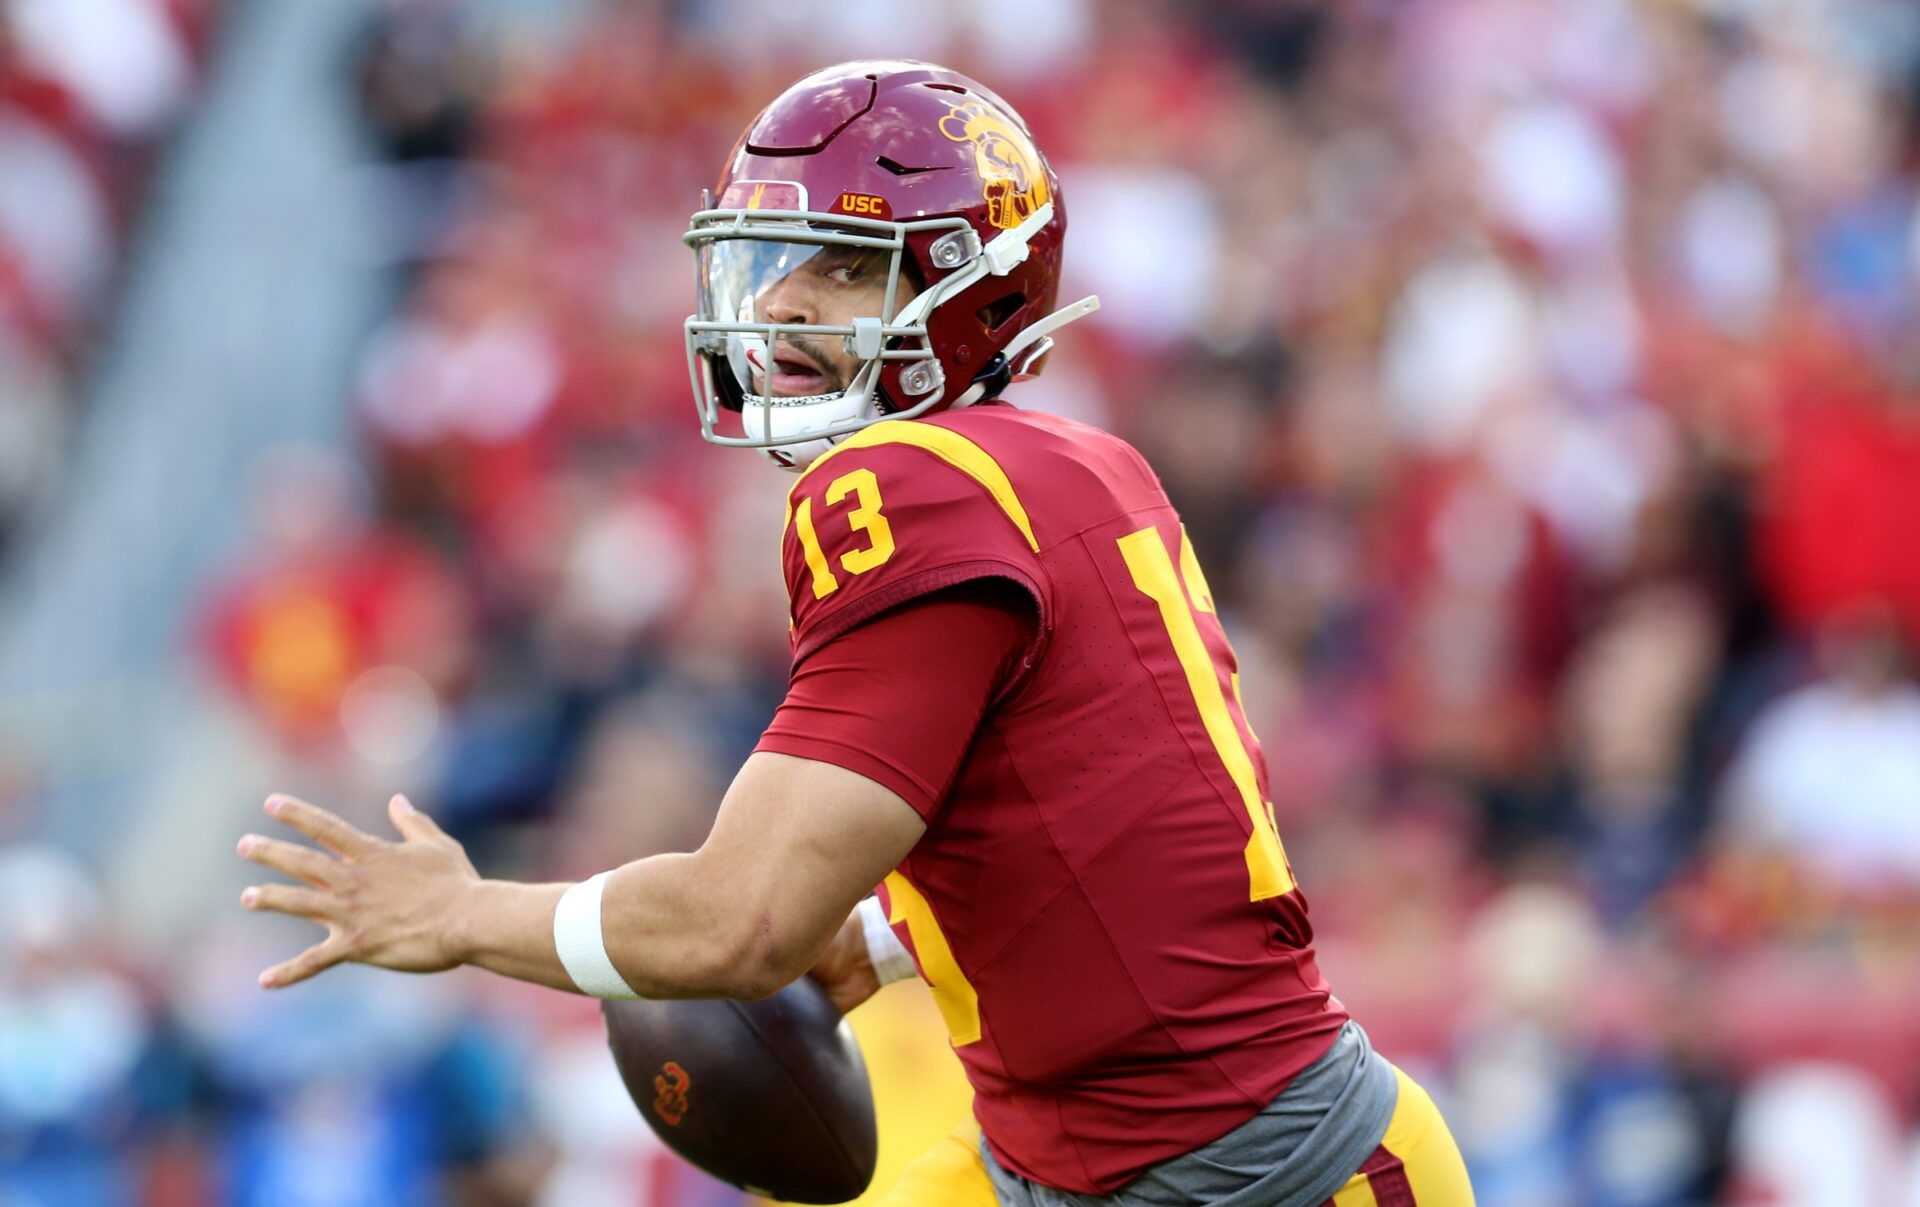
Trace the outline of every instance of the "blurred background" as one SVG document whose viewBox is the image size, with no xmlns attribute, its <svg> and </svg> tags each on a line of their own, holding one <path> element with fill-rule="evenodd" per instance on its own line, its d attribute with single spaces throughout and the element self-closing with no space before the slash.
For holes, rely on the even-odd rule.
<svg viewBox="0 0 1920 1207">
<path fill-rule="evenodd" d="M 633 856 L 691 846 L 784 688 L 786 649 L 776 545 L 784 474 L 699 441 L 680 349 L 693 267 L 677 236 L 746 120 L 805 70 L 858 55 L 935 57 L 984 80 L 1024 112 L 1063 180 L 1071 216 L 1066 293 L 1106 300 L 1014 401 L 1104 424 L 1140 445 L 1183 511 L 1235 639 L 1287 846 L 1312 901 L 1328 977 L 1383 1050 L 1435 1089 L 1489 1206 L 1920 1205 L 1920 697 L 1909 656 L 1920 625 L 1920 10 L 1907 0 L 1085 0 L 0 0 L 0 1204 L 554 1204 L 725 1207 L 739 1198 L 667 1158 L 623 1098 L 591 1003 L 474 974 L 412 979 L 351 969 L 269 996 L 252 978 L 311 939 L 310 928 L 240 914 L 234 845 L 270 789 L 307 795 L 374 827 L 388 793 L 412 792 L 497 876 L 571 880 Z M 965 1113 L 966 1091 L 922 990 L 901 985 L 856 1015 L 882 1100 L 884 1179 Z"/>
</svg>

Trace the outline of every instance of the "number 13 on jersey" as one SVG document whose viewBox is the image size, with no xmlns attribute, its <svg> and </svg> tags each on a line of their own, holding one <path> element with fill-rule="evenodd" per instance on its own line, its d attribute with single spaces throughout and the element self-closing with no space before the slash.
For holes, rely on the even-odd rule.
<svg viewBox="0 0 1920 1207">
<path fill-rule="evenodd" d="M 828 505 L 839 504 L 851 493 L 857 505 L 845 516 L 853 533 L 866 533 L 869 543 L 863 548 L 852 549 L 842 554 L 839 565 L 849 574 L 858 575 L 885 564 L 895 553 L 895 545 L 890 524 L 882 511 L 883 505 L 876 476 L 870 469 L 860 468 L 833 480 L 826 491 L 825 501 Z M 814 526 L 811 498 L 804 498 L 790 518 L 795 525 L 809 569 L 815 598 L 822 598 L 839 589 L 840 582 L 829 563 Z"/>
<path fill-rule="evenodd" d="M 1196 611 L 1213 612 L 1212 597 L 1183 531 L 1178 572 L 1166 542 L 1157 528 L 1148 527 L 1119 538 L 1118 545 L 1135 587 L 1156 604 L 1207 733 L 1238 792 L 1253 829 L 1243 852 L 1250 879 L 1249 900 L 1260 901 L 1282 896 L 1295 887 L 1269 806 L 1263 799 L 1252 757 L 1228 706 L 1220 675 L 1200 631 Z"/>
</svg>

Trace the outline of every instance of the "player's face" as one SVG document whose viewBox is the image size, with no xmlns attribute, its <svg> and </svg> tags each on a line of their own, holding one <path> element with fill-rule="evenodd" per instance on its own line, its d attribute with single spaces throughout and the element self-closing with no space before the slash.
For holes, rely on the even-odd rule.
<svg viewBox="0 0 1920 1207">
<path fill-rule="evenodd" d="M 756 321 L 800 325 L 850 325 L 855 317 L 885 317 L 889 255 L 871 249 L 822 247 L 762 290 L 755 299 Z M 772 372 L 758 380 L 759 392 L 784 398 L 843 392 L 864 362 L 849 353 L 841 336 L 782 336 L 771 345 Z"/>
</svg>

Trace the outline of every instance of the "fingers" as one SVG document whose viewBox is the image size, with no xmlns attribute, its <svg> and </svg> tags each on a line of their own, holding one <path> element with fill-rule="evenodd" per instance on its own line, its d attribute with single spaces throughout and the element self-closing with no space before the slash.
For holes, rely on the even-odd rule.
<svg viewBox="0 0 1920 1207">
<path fill-rule="evenodd" d="M 337 901 L 331 894 L 303 887 L 276 883 L 249 887 L 241 895 L 242 906 L 251 910 L 278 912 L 324 922 L 335 917 Z"/>
<path fill-rule="evenodd" d="M 248 835 L 241 839 L 237 847 L 238 854 L 257 863 L 320 888 L 336 888 L 334 874 L 341 868 L 337 861 L 309 847 L 302 845 L 270 839 L 256 835 Z"/>
<path fill-rule="evenodd" d="M 344 961 L 349 953 L 349 946 L 336 935 L 330 934 L 326 940 L 309 948 L 293 959 L 260 973 L 259 982 L 262 988 L 272 989 L 285 987 L 307 979 Z"/>
<path fill-rule="evenodd" d="M 370 853 L 380 845 L 380 840 L 359 830 L 327 810 L 289 796 L 275 795 L 266 799 L 265 810 L 268 814 L 344 857 L 352 858 Z"/>
<path fill-rule="evenodd" d="M 459 848 L 436 824 L 401 795 L 389 801 L 389 816 L 406 843 L 393 843 L 363 832 L 330 811 L 279 793 L 266 800 L 265 812 L 326 849 L 249 834 L 238 842 L 239 855 L 305 884 L 270 883 L 247 888 L 240 903 L 249 910 L 278 912 L 316 922 L 328 928 L 328 937 L 296 957 L 259 974 L 262 988 L 275 989 L 299 983 L 345 961 L 368 958 L 360 940 L 347 937 L 365 932 L 369 919 L 360 892 L 393 861 L 384 856 L 406 854 L 407 859 L 423 858 L 431 862 L 440 856 L 407 847 L 408 842 L 429 842 Z"/>
<path fill-rule="evenodd" d="M 430 816 L 417 808 L 403 795 L 396 795 L 389 801 L 389 817 L 396 828 L 405 838 L 415 840 L 432 840 L 446 837 L 444 832 Z"/>
</svg>

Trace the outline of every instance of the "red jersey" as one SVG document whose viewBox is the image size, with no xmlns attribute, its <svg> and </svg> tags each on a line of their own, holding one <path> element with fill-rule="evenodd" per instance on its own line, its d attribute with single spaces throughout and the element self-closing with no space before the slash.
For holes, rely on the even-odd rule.
<svg viewBox="0 0 1920 1207">
<path fill-rule="evenodd" d="M 1250 1118 L 1327 1049 L 1347 1017 L 1316 969 L 1308 913 L 1272 824 L 1263 759 L 1239 703 L 1234 659 L 1178 517 L 1145 461 L 1124 442 L 1081 423 L 989 404 L 921 420 L 886 422 L 859 432 L 811 465 L 792 490 L 783 548 L 796 666 L 826 642 L 882 611 L 963 580 L 1007 578 L 1033 596 L 1040 620 L 1031 649 L 990 705 L 944 797 L 921 803 L 928 831 L 880 891 L 890 917 L 930 985 L 976 1093 L 975 1111 L 995 1155 L 1008 1170 L 1068 1192 L 1108 1194 L 1148 1166 L 1211 1142 Z"/>
</svg>

